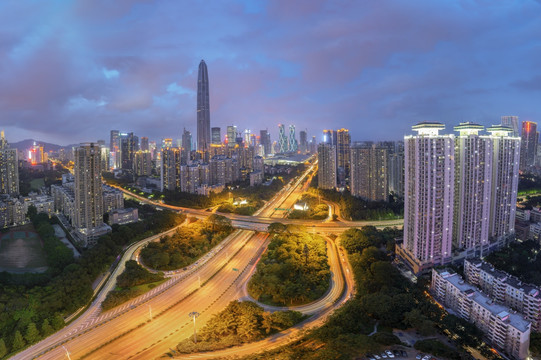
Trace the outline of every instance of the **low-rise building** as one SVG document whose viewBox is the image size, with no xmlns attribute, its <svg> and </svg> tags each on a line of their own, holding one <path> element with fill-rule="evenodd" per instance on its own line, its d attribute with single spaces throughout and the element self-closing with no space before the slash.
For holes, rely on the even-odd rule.
<svg viewBox="0 0 541 360">
<path fill-rule="evenodd" d="M 525 318 L 532 323 L 532 328 L 537 331 L 541 330 L 541 292 L 540 288 L 533 285 L 521 282 L 519 279 L 503 271 L 498 270 L 489 264 L 479 259 L 469 259 L 464 261 L 464 275 L 467 282 L 478 287 L 497 303 L 507 306 L 523 314 Z"/>
<path fill-rule="evenodd" d="M 109 213 L 109 224 L 112 225 L 117 224 L 122 225 L 138 221 L 138 209 L 134 208 L 125 208 L 123 209 L 116 209 L 110 212 Z"/>
<path fill-rule="evenodd" d="M 488 296 L 484 294 L 475 287 L 467 283 L 457 274 L 447 269 L 432 269 L 432 276 L 431 291 L 435 297 L 444 306 L 466 320 L 473 323 L 484 333 L 493 346 L 504 351 L 513 358 L 526 359 L 528 355 L 531 327 L 531 322 L 525 319 L 508 307 L 498 304 Z"/>
</svg>

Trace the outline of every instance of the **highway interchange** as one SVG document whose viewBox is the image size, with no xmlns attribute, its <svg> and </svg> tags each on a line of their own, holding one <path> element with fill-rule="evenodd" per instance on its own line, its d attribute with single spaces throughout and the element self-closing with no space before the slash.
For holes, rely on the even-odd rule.
<svg viewBox="0 0 541 360">
<path fill-rule="evenodd" d="M 253 216 L 223 214 L 232 220 L 233 226 L 238 229 L 208 254 L 183 271 L 171 275 L 170 279 L 151 291 L 116 308 L 103 312 L 100 306 L 109 291 L 114 288 L 117 276 L 122 273 L 126 261 L 135 258 L 138 249 L 150 241 L 154 241 L 176 229 L 151 237 L 134 244 L 127 249 L 113 272 L 90 306 L 76 319 L 63 329 L 16 355 L 11 359 L 155 359 L 174 349 L 179 342 L 193 334 L 193 323 L 188 314 L 194 310 L 200 314 L 196 321 L 197 328 L 201 328 L 212 316 L 220 311 L 232 300 L 247 300 L 246 284 L 253 273 L 257 262 L 269 242 L 268 235 L 265 231 L 270 223 L 278 221 L 283 223 L 303 225 L 323 235 L 338 234 L 351 227 L 358 227 L 368 224 L 379 226 L 402 226 L 402 221 L 351 222 L 290 220 L 279 218 L 286 215 L 274 209 L 291 207 L 302 193 L 315 169 L 314 165 L 286 186 L 271 200 Z M 346 259 L 331 238 L 327 237 L 329 261 L 332 274 L 331 286 L 324 297 L 312 303 L 294 309 L 312 316 L 307 320 L 293 328 L 259 342 L 211 353 L 184 355 L 175 354 L 175 358 L 208 358 L 247 354 L 285 344 L 298 336 L 300 330 L 320 325 L 329 313 L 348 299 L 353 291 L 353 278 Z M 208 217 L 209 211 L 175 207 L 152 202 L 145 198 L 129 192 L 128 195 L 153 205 L 178 211 L 200 218 Z M 269 311 L 279 309 L 266 307 Z"/>
</svg>

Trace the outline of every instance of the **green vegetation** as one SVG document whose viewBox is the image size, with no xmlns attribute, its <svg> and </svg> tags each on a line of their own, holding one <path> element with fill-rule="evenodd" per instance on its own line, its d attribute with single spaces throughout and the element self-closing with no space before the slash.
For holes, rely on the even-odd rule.
<svg viewBox="0 0 541 360">
<path fill-rule="evenodd" d="M 141 207 L 140 211 L 143 221 L 123 226 L 114 226 L 112 233 L 100 238 L 97 245 L 83 252 L 80 258 L 73 260 L 71 252 L 61 250 L 51 236 L 53 233 L 51 224 L 44 225 L 50 221 L 45 214 L 31 215 L 34 226 L 43 239 L 50 269 L 44 274 L 10 274 L 6 272 L 0 272 L 0 339 L 4 340 L 8 355 L 31 343 L 28 339 L 36 341 L 63 327 L 64 323 L 63 317 L 72 313 L 89 302 L 93 293 L 92 284 L 97 277 L 107 271 L 125 246 L 180 224 L 186 218 L 170 211 L 156 211 Z M 32 336 L 25 340 L 22 335 L 35 335 L 34 326 L 38 331 L 37 340 Z"/>
<path fill-rule="evenodd" d="M 59 167 L 59 170 L 37 170 L 33 168 L 19 168 L 19 190 L 22 196 L 27 196 L 29 192 L 39 190 L 43 186 L 48 187 L 53 184 L 57 184 L 61 183 L 62 174 L 70 172 L 67 169 Z"/>
<path fill-rule="evenodd" d="M 526 282 L 541 286 L 541 257 L 537 256 L 540 250 L 540 244 L 532 240 L 531 240 L 520 243 L 516 242 L 512 243 L 508 246 L 498 251 L 489 254 L 484 260 L 490 263 L 496 268 L 511 274 Z"/>
<path fill-rule="evenodd" d="M 293 219 L 320 220 L 322 220 L 327 218 L 329 214 L 329 209 L 328 205 L 324 203 L 320 204 L 318 197 L 310 193 L 304 193 L 301 197 L 300 202 L 305 202 L 308 206 L 308 210 L 304 211 L 300 210 L 294 210 L 289 213 L 288 218 Z"/>
<path fill-rule="evenodd" d="M 401 231 L 396 229 L 388 229 L 377 231 L 370 227 L 363 227 L 357 232 L 348 231 L 341 236 L 341 241 L 347 242 L 349 260 L 355 277 L 356 295 L 343 306 L 335 311 L 323 326 L 310 331 L 299 340 L 278 349 L 245 357 L 246 360 L 262 360 L 271 358 L 281 360 L 349 359 L 380 350 L 382 346 L 396 343 L 397 339 L 387 329 L 396 328 L 400 329 L 415 328 L 425 335 L 433 335 L 437 332 L 447 332 L 457 346 L 458 350 L 435 347 L 431 351 L 444 351 L 449 358 L 468 357 L 463 348 L 469 346 L 479 349 L 483 355 L 490 359 L 500 359 L 482 342 L 482 333 L 473 325 L 455 316 L 446 313 L 426 294 L 427 282 L 422 279 L 416 284 L 409 283 L 391 263 L 391 258 L 385 249 L 389 239 L 400 235 Z M 374 329 L 375 322 L 379 323 L 378 332 L 372 336 L 368 336 Z M 358 240 L 365 239 L 357 245 L 353 241 L 357 235 Z"/>
<path fill-rule="evenodd" d="M 117 306 L 128 300 L 138 296 L 151 289 L 161 283 L 165 280 L 162 273 L 154 274 L 145 269 L 132 259 L 126 262 L 124 271 L 117 279 L 117 288 L 109 293 L 102 304 L 102 309 L 107 310 Z"/>
<path fill-rule="evenodd" d="M 349 191 L 339 192 L 335 190 L 324 190 L 311 188 L 309 191 L 315 195 L 319 194 L 324 199 L 336 203 L 340 208 L 340 212 L 343 218 L 354 221 L 365 220 L 384 220 L 401 219 L 404 215 L 404 204 L 403 200 L 394 196 L 390 196 L 389 201 L 370 201 L 352 196 Z M 313 181 L 312 183 L 318 183 Z"/>
<path fill-rule="evenodd" d="M 0 271 L 26 272 L 27 271 L 45 271 L 47 267 L 47 255 L 41 240 L 35 230 L 32 226 L 25 225 L 25 226 L 9 229 L 5 234 L 1 234 L 0 247 Z"/>
<path fill-rule="evenodd" d="M 254 299 L 272 305 L 297 305 L 307 303 L 322 297 L 329 287 L 330 274 L 325 241 L 321 236 L 305 233 L 290 233 L 287 226 L 285 232 L 274 234 L 266 252 L 258 263 L 256 271 L 248 285 L 248 291 Z"/>
<path fill-rule="evenodd" d="M 221 215 L 211 214 L 205 221 L 192 223 L 177 229 L 176 233 L 168 237 L 164 237 L 158 242 L 150 242 L 141 252 L 141 257 L 143 262 L 148 266 L 154 269 L 163 270 L 171 270 L 181 268 L 190 264 L 209 251 L 233 231 L 230 220 Z"/>
<path fill-rule="evenodd" d="M 197 334 L 197 343 L 194 343 L 193 337 L 185 340 L 176 347 L 179 353 L 188 353 L 204 351 L 212 351 L 255 341 L 260 340 L 267 336 L 291 327 L 299 322 L 304 318 L 302 314 L 294 311 L 266 312 L 259 305 L 248 301 L 244 302 L 232 301 L 224 310 L 219 313 L 214 315 L 202 329 Z"/>
<path fill-rule="evenodd" d="M 536 176 L 532 174 L 519 174 L 518 195 L 520 196 L 528 194 L 537 193 L 541 193 L 541 177 Z"/>
</svg>

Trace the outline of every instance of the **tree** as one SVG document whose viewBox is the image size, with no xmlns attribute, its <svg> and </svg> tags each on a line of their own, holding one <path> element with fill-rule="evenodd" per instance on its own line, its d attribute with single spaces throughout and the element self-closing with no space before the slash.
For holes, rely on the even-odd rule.
<svg viewBox="0 0 541 360">
<path fill-rule="evenodd" d="M 268 227 L 267 231 L 271 234 L 281 234 L 285 232 L 287 230 L 287 226 L 281 223 L 277 222 L 273 223 L 271 223 Z"/>
<path fill-rule="evenodd" d="M 231 220 L 226 217 L 222 215 L 212 214 L 205 221 L 206 224 L 210 226 L 212 231 L 226 231 L 232 228 L 232 225 Z"/>
<path fill-rule="evenodd" d="M 15 332 L 12 344 L 12 350 L 15 351 L 22 349 L 25 345 L 25 342 L 19 330 L 15 330 L 17 331 Z"/>
<path fill-rule="evenodd" d="M 26 338 L 27 343 L 31 344 L 39 340 L 40 336 L 39 332 L 34 322 L 32 322 L 28 324 L 25 335 L 25 340 Z"/>
<path fill-rule="evenodd" d="M 4 338 L 0 338 L 0 358 L 3 358 L 7 353 L 7 348 L 3 339 Z"/>
<path fill-rule="evenodd" d="M 58 330 L 64 327 L 65 323 L 62 317 L 58 312 L 53 318 L 52 321 L 52 327 L 56 330 Z"/>
<path fill-rule="evenodd" d="M 54 333 L 54 329 L 51 326 L 48 319 L 44 319 L 44 320 L 41 327 L 41 332 L 44 338 Z"/>
</svg>

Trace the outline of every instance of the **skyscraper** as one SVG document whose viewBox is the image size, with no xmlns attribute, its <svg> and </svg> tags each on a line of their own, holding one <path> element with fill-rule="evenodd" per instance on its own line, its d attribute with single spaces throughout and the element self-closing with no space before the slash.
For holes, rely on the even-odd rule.
<svg viewBox="0 0 541 360">
<path fill-rule="evenodd" d="M 318 187 L 322 189 L 332 189 L 336 188 L 337 184 L 336 163 L 336 146 L 329 144 L 325 143 L 321 143 L 318 147 Z"/>
<path fill-rule="evenodd" d="M 356 144 L 350 148 L 351 167 L 350 186 L 352 195 L 373 201 L 388 201 L 389 190 L 388 185 L 388 163 L 388 151 L 385 147 L 373 144 L 372 145 Z"/>
<path fill-rule="evenodd" d="M 267 130 L 260 130 L 260 143 L 263 147 L 264 151 L 264 155 L 267 156 L 271 154 L 271 144 L 270 135 Z"/>
<path fill-rule="evenodd" d="M 210 133 L 210 118 L 209 95 L 209 83 L 207 66 L 203 59 L 199 64 L 198 77 L 197 104 L 197 151 L 207 151 L 211 142 Z"/>
<path fill-rule="evenodd" d="M 95 143 L 85 143 L 75 148 L 74 153 L 75 156 L 74 169 L 75 186 L 74 191 L 75 209 L 74 213 L 73 224 L 79 233 L 83 241 L 85 241 L 87 246 L 91 246 L 95 244 L 97 238 L 110 230 L 103 222 L 104 207 L 103 203 L 101 173 L 101 151 L 100 146 Z"/>
<path fill-rule="evenodd" d="M 190 159 L 190 154 L 192 150 L 192 137 L 191 133 L 184 128 L 182 136 L 182 147 L 180 157 L 181 164 L 184 165 L 188 164 L 188 163 Z"/>
<path fill-rule="evenodd" d="M 460 133 L 455 138 L 455 176 L 454 211 L 453 244 L 459 249 L 471 251 L 479 250 L 478 255 L 482 255 L 483 247 L 488 244 L 489 232 L 490 204 L 492 181 L 492 164 L 493 146 L 492 139 L 488 136 L 479 136 L 478 132 L 484 130 L 483 126 L 468 122 L 455 127 L 454 130 Z"/>
<path fill-rule="evenodd" d="M 211 131 L 212 144 L 218 145 L 221 144 L 221 128 L 219 127 L 213 127 L 212 126 Z"/>
<path fill-rule="evenodd" d="M 333 130 L 327 129 L 328 130 L 323 130 L 323 142 L 329 144 L 337 146 L 337 132 Z"/>
<path fill-rule="evenodd" d="M 8 142 L 5 138 L 4 131 L 1 131 L 0 144 L 0 194 L 8 194 L 14 196 L 19 195 L 19 183 L 18 160 L 18 156 L 17 149 L 10 149 Z"/>
<path fill-rule="evenodd" d="M 295 129 L 295 125 L 289 125 L 289 142 L 288 151 L 291 152 L 297 152 L 298 148 L 298 145 L 296 137 Z"/>
<path fill-rule="evenodd" d="M 286 153 L 288 150 L 288 139 L 285 131 L 285 127 L 282 123 L 278 125 L 279 129 L 279 152 L 282 153 Z"/>
<path fill-rule="evenodd" d="M 520 158 L 520 171 L 528 171 L 530 167 L 534 166 L 537 143 L 538 143 L 537 130 L 537 123 L 529 121 L 523 121 L 522 124 L 521 145 Z"/>
<path fill-rule="evenodd" d="M 512 130 L 511 136 L 514 137 L 518 137 L 520 136 L 519 131 L 519 121 L 518 116 L 502 116 L 501 119 L 501 125 L 504 126 L 511 128 Z"/>
<path fill-rule="evenodd" d="M 299 134 L 300 138 L 299 143 L 299 149 L 302 154 L 306 153 L 308 149 L 307 134 L 307 132 L 303 130 L 301 130 Z"/>
<path fill-rule="evenodd" d="M 180 180 L 181 158 L 180 159 L 181 151 L 177 148 L 166 148 L 162 150 L 161 182 L 162 186 L 161 191 L 168 190 L 172 191 L 176 189 L 180 188 Z"/>
<path fill-rule="evenodd" d="M 121 167 L 120 145 L 120 134 L 119 130 L 111 130 L 110 133 L 110 155 L 112 159 L 113 166 L 113 169 L 117 169 Z"/>
<path fill-rule="evenodd" d="M 226 138 L 228 147 L 235 147 L 236 143 L 237 129 L 237 127 L 233 125 L 229 125 L 231 126 L 227 126 L 227 131 Z"/>
<path fill-rule="evenodd" d="M 129 133 L 120 133 L 119 137 L 120 145 L 120 159 L 121 159 L 120 163 L 123 170 L 133 170 L 134 157 L 135 152 L 138 151 L 138 138 L 131 132 Z"/>
<path fill-rule="evenodd" d="M 440 265 L 449 262 L 451 257 L 452 240 L 454 184 L 454 135 L 440 135 L 439 131 L 445 128 L 443 124 L 430 122 L 422 122 L 411 128 L 419 134 L 411 136 L 405 136 L 405 181 L 404 240 L 401 255 L 417 273 L 436 265 Z"/>
</svg>

